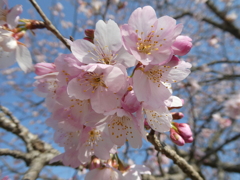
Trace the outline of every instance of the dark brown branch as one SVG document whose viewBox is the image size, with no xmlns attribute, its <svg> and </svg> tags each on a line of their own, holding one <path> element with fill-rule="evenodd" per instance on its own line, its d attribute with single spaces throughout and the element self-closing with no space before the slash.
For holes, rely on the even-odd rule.
<svg viewBox="0 0 240 180">
<path fill-rule="evenodd" d="M 155 133 L 152 129 L 151 131 L 147 137 L 148 141 L 152 143 L 157 151 L 158 151 L 164 154 L 169 158 L 173 160 L 173 162 L 179 166 L 182 170 L 182 171 L 186 173 L 186 175 L 187 175 L 194 180 L 203 180 L 202 178 L 194 168 L 186 162 L 186 160 L 182 158 L 173 150 L 170 147 L 166 146 L 162 146 L 154 133 Z"/>
<path fill-rule="evenodd" d="M 61 34 L 51 22 L 44 13 L 40 7 L 35 0 L 29 0 L 30 2 L 37 11 L 42 18 L 43 18 L 46 28 L 54 34 L 69 50 L 71 50 L 70 47 L 65 39 Z"/>
</svg>

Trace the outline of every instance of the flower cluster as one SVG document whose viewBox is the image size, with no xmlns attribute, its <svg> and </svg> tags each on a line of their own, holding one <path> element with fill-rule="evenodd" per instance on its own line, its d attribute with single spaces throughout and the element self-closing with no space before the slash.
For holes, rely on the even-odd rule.
<svg viewBox="0 0 240 180">
<path fill-rule="evenodd" d="M 144 6 L 146 7 L 136 9 L 132 14 L 127 24 L 120 27 L 112 20 L 106 22 L 98 21 L 95 30 L 86 30 L 86 38 L 73 41 L 68 41 L 71 48 L 72 54 L 63 54 L 56 58 L 55 63 L 40 63 L 35 66 L 37 76 L 35 84 L 37 94 L 46 98 L 46 106 L 52 114 L 50 118 L 45 122 L 55 130 L 54 141 L 66 150 L 64 153 L 56 157 L 53 161 L 61 161 L 66 165 L 76 167 L 91 162 L 93 156 L 106 161 L 110 160 L 110 155 L 116 152 L 118 147 L 122 146 L 127 140 L 133 148 L 140 148 L 142 145 L 142 138 L 146 138 L 145 125 L 158 132 L 166 132 L 170 130 L 173 117 L 169 109 L 182 106 L 182 100 L 172 94 L 171 84 L 185 79 L 190 73 L 191 64 L 179 59 L 176 55 L 184 55 L 190 51 L 192 45 L 190 37 L 180 35 L 183 25 L 176 25 L 176 21 L 173 18 L 166 16 L 157 19 L 155 12 L 151 6 Z M 111 174 L 112 179 L 123 179 L 125 178 L 118 178 L 126 175 L 119 174 L 117 166 L 113 172 L 114 167 L 108 164 L 86 176 L 91 180 L 93 176 L 104 173 Z M 129 67 L 134 67 L 129 77 Z M 140 175 L 135 175 L 137 180 Z"/>
<path fill-rule="evenodd" d="M 17 5 L 10 9 L 8 7 L 7 1 L 5 0 L 0 0 L 0 69 L 5 68 L 13 64 L 17 61 L 21 69 L 25 72 L 31 70 L 32 66 L 32 61 L 31 56 L 29 51 L 25 45 L 18 41 L 25 34 L 25 30 L 21 29 L 22 28 L 17 28 L 17 26 L 19 22 L 19 16 L 22 12 L 22 7 L 21 5 Z"/>
</svg>

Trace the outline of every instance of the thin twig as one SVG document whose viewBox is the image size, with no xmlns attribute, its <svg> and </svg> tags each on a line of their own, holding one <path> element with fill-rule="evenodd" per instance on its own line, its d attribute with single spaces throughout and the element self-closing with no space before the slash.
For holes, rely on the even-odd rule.
<svg viewBox="0 0 240 180">
<path fill-rule="evenodd" d="M 71 51 L 70 47 L 65 39 L 61 34 L 51 22 L 44 13 L 40 7 L 35 0 L 29 0 L 30 2 L 37 11 L 42 18 L 43 18 L 44 22 L 45 25 L 47 29 L 53 33 L 65 46 Z"/>
</svg>

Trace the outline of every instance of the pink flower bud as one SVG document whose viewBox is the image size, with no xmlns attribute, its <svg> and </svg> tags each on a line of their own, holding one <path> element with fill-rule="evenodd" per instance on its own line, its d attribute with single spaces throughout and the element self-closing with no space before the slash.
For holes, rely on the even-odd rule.
<svg viewBox="0 0 240 180">
<path fill-rule="evenodd" d="M 184 117 L 184 114 L 180 112 L 174 112 L 172 113 L 171 113 L 174 120 L 178 120 Z"/>
<path fill-rule="evenodd" d="M 185 143 L 184 139 L 172 128 L 170 130 L 170 137 L 173 143 L 177 144 L 175 145 L 183 146 Z"/>
<path fill-rule="evenodd" d="M 189 125 L 185 123 L 174 123 L 176 122 L 173 123 L 176 128 L 177 128 L 179 133 L 184 139 L 184 140 L 189 138 L 192 137 L 192 133 L 191 129 Z"/>
<path fill-rule="evenodd" d="M 192 136 L 188 138 L 184 138 L 184 139 L 186 143 L 192 143 L 194 139 L 193 138 Z"/>
<path fill-rule="evenodd" d="M 93 38 L 87 37 L 82 38 L 89 41 L 92 43 L 94 43 L 93 40 Z"/>
<path fill-rule="evenodd" d="M 129 112 L 132 113 L 136 112 L 139 108 L 141 104 L 140 103 L 137 99 L 135 94 L 133 90 L 132 91 L 128 91 L 128 92 L 124 97 L 121 104 L 122 104 L 123 109 L 124 109 Z"/>
<path fill-rule="evenodd" d="M 172 46 L 175 56 L 176 55 L 182 56 L 186 54 L 190 51 L 192 47 L 192 42 L 191 44 L 192 39 L 190 37 L 186 36 L 178 36 Z"/>
<path fill-rule="evenodd" d="M 87 29 L 84 31 L 86 36 L 90 38 L 94 39 L 94 30 L 92 29 Z"/>
<path fill-rule="evenodd" d="M 51 73 L 56 72 L 56 69 L 55 64 L 51 63 L 37 63 L 35 66 L 35 73 L 40 76 L 43 75 Z"/>
</svg>

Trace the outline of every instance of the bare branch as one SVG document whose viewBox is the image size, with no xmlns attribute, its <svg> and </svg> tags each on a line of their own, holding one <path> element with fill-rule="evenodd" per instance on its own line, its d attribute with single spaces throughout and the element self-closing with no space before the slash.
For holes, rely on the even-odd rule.
<svg viewBox="0 0 240 180">
<path fill-rule="evenodd" d="M 43 18 L 46 28 L 54 34 L 67 48 L 71 51 L 70 47 L 65 39 L 61 34 L 51 22 L 44 13 L 40 7 L 35 0 L 29 0 L 30 2 L 34 7 L 42 18 Z"/>
<path fill-rule="evenodd" d="M 29 169 L 25 174 L 22 180 L 33 180 L 38 179 L 36 178 L 40 175 L 39 174 L 44 167 L 46 163 L 46 160 L 44 158 L 38 157 L 39 158 L 35 158 L 31 163 L 29 167 Z"/>
<path fill-rule="evenodd" d="M 166 146 L 162 146 L 157 138 L 155 134 L 155 131 L 151 130 L 151 131 L 147 137 L 148 141 L 152 143 L 157 151 L 161 152 L 166 155 L 166 156 L 174 161 L 174 163 L 178 165 L 182 170 L 184 172 L 191 178 L 194 180 L 203 180 L 202 178 L 194 168 L 186 162 L 186 160 L 182 158 L 173 150 L 170 147 Z"/>
<path fill-rule="evenodd" d="M 27 154 L 23 152 L 15 150 L 5 149 L 0 149 L 0 156 L 11 156 L 18 159 L 21 159 L 24 160 L 27 164 L 30 160 L 30 156 Z"/>
</svg>

